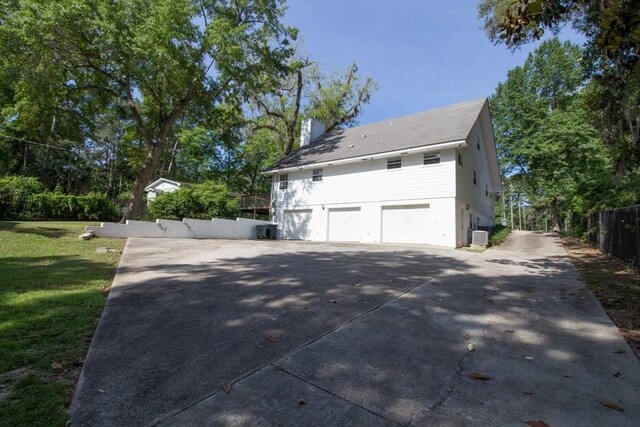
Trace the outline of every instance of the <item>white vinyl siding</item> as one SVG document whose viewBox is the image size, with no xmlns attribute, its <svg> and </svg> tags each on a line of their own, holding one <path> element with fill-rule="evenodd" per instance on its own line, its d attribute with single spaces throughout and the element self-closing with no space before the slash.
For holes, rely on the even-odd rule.
<svg viewBox="0 0 640 427">
<path fill-rule="evenodd" d="M 485 142 L 480 123 L 476 122 L 472 129 L 469 137 L 470 147 L 460 149 L 459 153 L 464 157 L 465 167 L 456 167 L 456 174 L 457 188 L 456 193 L 458 218 L 463 217 L 458 226 L 457 239 L 460 244 L 467 244 L 468 230 L 473 228 L 473 223 L 482 226 L 488 226 L 493 224 L 494 211 L 491 205 L 491 198 L 486 196 L 491 184 L 491 180 L 487 157 L 491 151 L 483 148 Z M 481 148 L 477 150 L 476 143 L 479 139 Z M 469 216 L 474 218 L 470 223 Z"/>
<path fill-rule="evenodd" d="M 361 208 L 338 208 L 329 210 L 328 230 L 328 241 L 343 241 L 360 242 L 361 238 Z"/>
<path fill-rule="evenodd" d="M 316 205 L 347 204 L 358 204 L 369 202 L 455 197 L 455 150 L 441 151 L 441 164 L 437 167 L 423 167 L 423 154 L 407 155 L 402 158 L 403 168 L 391 172 L 386 169 L 386 159 L 332 166 L 323 168 L 323 178 L 322 185 L 312 185 L 311 171 L 307 170 L 289 172 L 289 191 L 273 191 L 275 205 L 286 209 Z"/>
</svg>

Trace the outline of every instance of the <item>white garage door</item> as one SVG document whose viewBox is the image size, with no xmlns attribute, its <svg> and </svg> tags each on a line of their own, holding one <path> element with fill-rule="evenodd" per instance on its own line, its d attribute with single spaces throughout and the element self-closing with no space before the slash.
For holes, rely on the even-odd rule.
<svg viewBox="0 0 640 427">
<path fill-rule="evenodd" d="M 382 208 L 382 242 L 391 243 L 429 243 L 428 215 L 429 211 L 429 205 L 405 205 L 403 206 L 387 206 Z"/>
<path fill-rule="evenodd" d="M 283 233 L 283 238 L 290 240 L 306 240 L 310 238 L 310 234 L 311 226 L 310 226 L 312 210 L 284 210 Z"/>
<path fill-rule="evenodd" d="M 330 241 L 349 241 L 360 242 L 361 238 L 360 217 L 360 208 L 341 208 L 337 209 L 329 209 L 329 220 L 328 224 L 329 228 L 328 239 Z"/>
</svg>

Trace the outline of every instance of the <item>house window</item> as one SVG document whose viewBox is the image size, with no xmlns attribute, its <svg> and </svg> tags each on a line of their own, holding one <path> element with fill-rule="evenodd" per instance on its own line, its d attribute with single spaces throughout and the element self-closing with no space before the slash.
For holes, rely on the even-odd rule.
<svg viewBox="0 0 640 427">
<path fill-rule="evenodd" d="M 288 187 L 288 174 L 282 174 L 280 175 L 279 176 L 279 189 L 282 190 L 286 190 Z"/>
<path fill-rule="evenodd" d="M 439 164 L 440 162 L 440 152 L 436 152 L 438 153 L 425 153 L 423 156 L 423 164 L 426 165 Z"/>
<path fill-rule="evenodd" d="M 323 180 L 323 169 L 314 169 L 312 172 L 312 181 L 314 182 L 318 182 Z"/>
<path fill-rule="evenodd" d="M 477 185 L 477 175 L 476 170 L 473 170 L 473 181 L 474 185 Z"/>
<path fill-rule="evenodd" d="M 458 161 L 458 165 L 460 166 L 463 166 L 463 162 L 462 157 L 460 153 L 459 152 L 457 157 Z"/>
<path fill-rule="evenodd" d="M 387 160 L 387 169 L 400 169 L 402 166 L 402 159 L 400 158 L 391 158 Z"/>
</svg>

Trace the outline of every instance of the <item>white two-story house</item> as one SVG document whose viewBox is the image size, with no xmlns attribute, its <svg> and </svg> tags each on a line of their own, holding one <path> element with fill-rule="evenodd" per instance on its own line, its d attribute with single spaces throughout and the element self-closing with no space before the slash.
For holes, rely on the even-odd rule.
<svg viewBox="0 0 640 427">
<path fill-rule="evenodd" d="M 480 99 L 362 126 L 325 134 L 323 125 L 314 120 L 306 120 L 302 125 L 301 147 L 265 171 L 273 176 L 272 193 L 272 217 L 278 225 L 278 238 L 319 241 L 378 243 L 415 243 L 456 247 L 469 244 L 469 231 L 482 226 L 490 227 L 494 225 L 492 194 L 502 191 L 488 100 Z"/>
</svg>

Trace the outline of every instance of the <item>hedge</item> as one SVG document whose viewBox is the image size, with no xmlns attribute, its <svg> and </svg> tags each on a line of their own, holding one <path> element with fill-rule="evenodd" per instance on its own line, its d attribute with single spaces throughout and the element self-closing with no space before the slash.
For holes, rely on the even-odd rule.
<svg viewBox="0 0 640 427">
<path fill-rule="evenodd" d="M 0 179 L 0 220 L 43 220 L 116 221 L 120 216 L 119 207 L 103 194 L 97 193 L 91 193 L 84 195 L 70 195 L 57 192 L 44 191 L 42 186 L 35 178 L 21 177 L 6 177 Z"/>
</svg>

